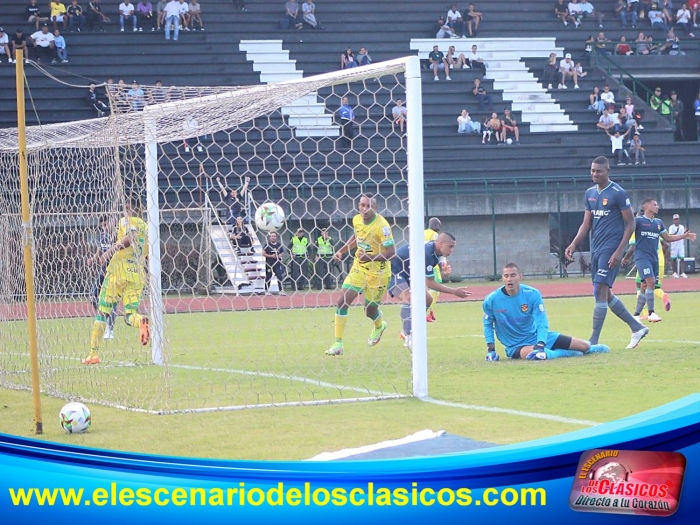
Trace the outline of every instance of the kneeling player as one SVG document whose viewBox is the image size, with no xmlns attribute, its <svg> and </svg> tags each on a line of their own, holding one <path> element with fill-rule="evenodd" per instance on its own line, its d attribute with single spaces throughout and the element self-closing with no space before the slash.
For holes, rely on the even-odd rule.
<svg viewBox="0 0 700 525">
<path fill-rule="evenodd" d="M 483 317 L 484 335 L 487 345 L 486 361 L 498 361 L 500 356 L 496 353 L 494 334 L 505 347 L 506 355 L 512 359 L 542 360 L 566 357 L 574 357 L 589 353 L 606 353 L 610 351 L 607 346 L 598 344 L 593 345 L 588 341 L 550 331 L 541 294 L 537 289 L 521 283 L 522 273 L 516 264 L 510 263 L 505 266 L 502 275 L 504 285 L 487 296 L 483 303 Z"/>
<path fill-rule="evenodd" d="M 436 281 L 436 272 L 441 264 L 445 269 L 447 265 L 447 259 L 452 253 L 456 243 L 454 236 L 446 232 L 438 234 L 437 240 L 428 242 L 424 245 L 425 257 L 426 299 L 428 309 L 434 300 L 430 290 L 453 295 L 464 298 L 471 294 L 466 288 L 452 288 Z M 392 275 L 389 287 L 390 296 L 400 299 L 402 303 L 401 316 L 403 323 L 403 329 L 400 335 L 404 341 L 404 346 L 410 350 L 412 342 L 411 340 L 410 273 L 409 245 L 403 245 L 396 252 L 396 256 L 391 262 Z"/>
<path fill-rule="evenodd" d="M 146 281 L 144 267 L 144 261 L 148 254 L 147 237 L 147 224 L 141 219 L 134 216 L 132 206 L 127 204 L 124 217 L 120 219 L 117 237 L 119 241 L 101 255 L 101 263 L 109 261 L 99 295 L 98 312 L 92 329 L 90 350 L 90 354 L 83 360 L 83 364 L 97 364 L 101 361 L 98 356 L 99 344 L 105 332 L 107 319 L 121 299 L 124 306 L 126 324 L 139 328 L 141 344 L 146 345 L 149 340 L 149 326 L 148 319 L 138 313 L 141 296 Z"/>
</svg>

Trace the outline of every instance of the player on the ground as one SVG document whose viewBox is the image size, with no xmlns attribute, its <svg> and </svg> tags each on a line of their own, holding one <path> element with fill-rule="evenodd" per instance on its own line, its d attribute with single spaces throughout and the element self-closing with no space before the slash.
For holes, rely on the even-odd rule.
<svg viewBox="0 0 700 525">
<path fill-rule="evenodd" d="M 353 217 L 354 235 L 335 253 L 334 259 L 340 261 L 344 254 L 355 248 L 356 250 L 352 267 L 342 286 L 342 294 L 338 301 L 335 317 L 335 342 L 325 353 L 331 356 L 343 355 L 343 340 L 349 307 L 361 292 L 364 296 L 365 314 L 374 322 L 374 328 L 368 340 L 368 345 L 373 346 L 378 344 L 387 326 L 383 319 L 379 306 L 387 288 L 391 274 L 389 260 L 395 256 L 395 245 L 390 225 L 385 218 L 376 212 L 377 202 L 375 196 L 366 193 L 360 196 L 358 207 L 359 213 Z"/>
<path fill-rule="evenodd" d="M 695 240 L 696 234 L 689 232 L 685 232 L 681 235 L 669 235 L 661 219 L 655 218 L 659 208 L 657 201 L 653 199 L 646 199 L 642 204 L 643 216 L 635 217 L 635 242 L 631 245 L 623 260 L 625 264 L 633 254 L 636 267 L 646 286 L 644 294 L 638 296 L 635 316 L 639 316 L 645 303 L 648 309 L 648 321 L 653 322 L 658 322 L 662 319 L 655 311 L 655 302 L 654 289 L 659 270 L 659 237 L 668 242 L 673 242 L 686 239 Z"/>
<path fill-rule="evenodd" d="M 670 257 L 673 268 L 673 278 L 678 278 L 680 274 L 680 278 L 688 278 L 684 271 L 683 264 L 685 257 L 685 242 L 681 240 L 671 243 L 670 253 Z M 667 228 L 670 235 L 681 235 L 685 233 L 686 229 L 680 222 L 680 214 L 674 214 L 672 219 L 673 223 Z"/>
<path fill-rule="evenodd" d="M 456 243 L 455 238 L 451 233 L 443 232 L 438 235 L 437 240 L 425 243 L 425 275 L 427 291 L 426 296 L 426 304 L 429 308 L 433 300 L 430 292 L 435 291 L 454 295 L 460 298 L 464 298 L 472 294 L 465 288 L 451 288 L 436 280 L 436 271 L 441 267 L 447 269 L 447 259 L 452 253 Z M 391 262 L 391 270 L 392 274 L 388 293 L 393 297 L 398 298 L 402 304 L 401 308 L 402 330 L 400 335 L 404 342 L 404 346 L 410 350 L 412 346 L 411 329 L 411 312 L 410 265 L 410 254 L 409 245 L 403 245 L 396 251 L 396 255 Z"/>
<path fill-rule="evenodd" d="M 134 213 L 135 205 L 127 203 L 125 207 L 125 216 L 120 218 L 117 236 L 118 241 L 101 255 L 101 262 L 109 261 L 105 277 L 100 290 L 98 312 L 92 330 L 89 355 L 83 360 L 83 364 L 96 364 L 100 362 L 98 355 L 99 344 L 105 332 L 107 319 L 121 299 L 124 306 L 126 324 L 139 329 L 141 345 L 147 345 L 149 340 L 149 319 L 138 312 L 142 292 L 146 282 L 145 267 L 145 260 L 148 255 L 147 232 L 147 224 Z"/>
<path fill-rule="evenodd" d="M 441 221 L 435 217 L 429 219 L 428 227 L 424 232 L 424 242 L 436 241 L 441 229 Z M 426 322 L 435 322 L 436 318 L 434 312 L 434 307 L 441 292 L 434 290 L 430 290 L 430 294 L 432 297 L 432 303 L 429 303 L 428 311 L 426 317 Z M 438 283 L 443 283 L 440 266 L 435 267 L 435 275 L 434 280 Z"/>
<path fill-rule="evenodd" d="M 91 300 L 96 315 L 99 315 L 99 296 L 109 260 L 102 261 L 102 255 L 108 251 L 111 247 L 114 234 L 112 227 L 109 223 L 109 219 L 106 215 L 100 218 L 100 228 L 98 246 L 93 256 L 88 259 L 88 262 L 98 264 L 99 270 L 94 284 L 91 290 Z M 114 309 L 109 315 L 107 321 L 107 325 L 103 339 L 114 339 L 113 331 L 116 319 L 116 312 Z"/>
<path fill-rule="evenodd" d="M 494 334 L 504 346 L 506 354 L 511 359 L 543 360 L 567 357 L 575 357 L 590 353 L 608 353 L 609 347 L 599 344 L 593 345 L 588 341 L 550 331 L 542 297 L 537 289 L 527 285 L 521 284 L 522 272 L 516 264 L 510 263 L 504 267 L 502 274 L 504 285 L 487 296 L 483 303 L 483 323 L 484 335 L 487 345 L 486 361 L 498 361 L 499 357 L 495 349 Z"/>
<path fill-rule="evenodd" d="M 632 332 L 630 343 L 626 348 L 635 348 L 650 330 L 635 319 L 620 300 L 613 294 L 612 289 L 624 253 L 634 229 L 634 219 L 629 198 L 623 188 L 609 179 L 610 167 L 607 157 L 599 156 L 592 161 L 590 173 L 595 185 L 586 191 L 584 218 L 576 236 L 565 251 L 565 256 L 571 261 L 577 247 L 591 231 L 591 274 L 593 283 L 595 303 L 593 314 L 593 330 L 589 339 L 592 344 L 597 344 L 609 308 L 617 316 L 629 326 Z"/>
</svg>

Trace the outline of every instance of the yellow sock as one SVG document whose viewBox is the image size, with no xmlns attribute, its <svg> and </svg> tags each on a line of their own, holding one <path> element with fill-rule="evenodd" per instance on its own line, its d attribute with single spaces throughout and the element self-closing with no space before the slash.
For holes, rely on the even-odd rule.
<svg viewBox="0 0 700 525">
<path fill-rule="evenodd" d="M 664 292 L 663 289 L 659 288 L 656 288 L 654 292 L 655 299 L 662 301 L 663 301 Z"/>
<path fill-rule="evenodd" d="M 376 319 L 373 320 L 374 326 L 376 329 L 381 328 L 383 321 L 383 317 L 381 311 L 378 311 L 378 315 Z"/>
<path fill-rule="evenodd" d="M 129 325 L 136 328 L 140 328 L 141 322 L 144 317 L 140 314 L 136 312 L 125 315 L 126 316 L 126 320 Z"/>
<path fill-rule="evenodd" d="M 344 334 L 348 319 L 348 315 L 340 315 L 336 313 L 335 316 L 334 332 L 335 338 L 337 342 L 342 342 Z"/>
<path fill-rule="evenodd" d="M 101 321 L 95 320 L 92 328 L 91 337 L 91 355 L 96 355 L 99 348 L 100 341 L 102 340 L 106 327 L 106 321 Z"/>
</svg>

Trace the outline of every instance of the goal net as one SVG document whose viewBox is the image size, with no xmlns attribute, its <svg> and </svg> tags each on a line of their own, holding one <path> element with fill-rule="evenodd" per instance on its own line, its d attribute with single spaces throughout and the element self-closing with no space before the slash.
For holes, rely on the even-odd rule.
<svg viewBox="0 0 700 525">
<path fill-rule="evenodd" d="M 359 196 L 365 191 L 377 195 L 378 212 L 389 221 L 397 246 L 409 242 L 422 249 L 412 251 L 412 262 L 422 264 L 423 225 L 420 76 L 415 57 L 281 83 L 243 87 L 176 87 L 121 85 L 105 86 L 111 115 L 85 121 L 27 129 L 32 238 L 26 238 L 21 220 L 16 129 L 0 136 L 0 387 L 29 389 L 30 377 L 22 248 L 26 241 L 33 246 L 41 384 L 44 392 L 54 396 L 155 413 L 372 400 L 426 394 L 425 313 L 414 325 L 413 355 L 401 344 L 399 307 L 386 300 L 381 309 L 389 327 L 378 346 L 367 346 L 373 323 L 364 316 L 362 296 L 350 310 L 342 357 L 324 355 L 334 340 L 335 305 L 352 260 L 351 254 L 337 262 L 331 255 L 350 238 Z M 136 230 L 132 216 L 145 220 L 144 249 L 133 232 L 131 261 L 138 270 L 116 307 L 114 325 L 103 309 L 105 333 L 93 329 L 98 306 L 110 304 L 116 289 L 104 282 L 103 251 L 121 241 L 116 234 Z M 254 223 L 255 210 L 269 201 L 283 209 L 287 219 L 277 233 L 283 246 L 281 271 L 267 274 L 263 249 L 272 239 Z M 392 111 L 398 99 L 405 101 L 409 116 L 404 134 Z M 150 343 L 141 345 L 138 316 L 150 319 Z M 354 114 L 350 123 L 340 118 L 344 101 Z M 100 363 L 82 364 L 92 348 Z M 416 289 L 424 296 L 422 274 Z"/>
</svg>

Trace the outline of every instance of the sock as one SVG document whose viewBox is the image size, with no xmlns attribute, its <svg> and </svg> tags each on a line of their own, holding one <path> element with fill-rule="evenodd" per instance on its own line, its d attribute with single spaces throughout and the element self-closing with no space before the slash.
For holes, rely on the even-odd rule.
<svg viewBox="0 0 700 525">
<path fill-rule="evenodd" d="M 583 356 L 583 352 L 576 351 L 572 350 L 554 350 L 545 348 L 545 352 L 547 356 L 547 359 L 552 359 L 570 357 L 578 357 Z"/>
<path fill-rule="evenodd" d="M 381 328 L 383 321 L 382 313 L 381 310 L 378 310 L 376 317 L 372 319 L 375 329 L 377 329 Z"/>
<path fill-rule="evenodd" d="M 140 328 L 141 320 L 145 317 L 140 314 L 136 312 L 129 312 L 125 314 L 126 323 L 129 325 L 136 328 Z"/>
<path fill-rule="evenodd" d="M 429 292 L 433 300 L 431 306 L 429 307 L 427 311 L 430 312 L 434 311 L 433 310 L 433 304 L 434 306 L 437 302 L 440 292 L 434 291 L 435 290 L 430 290 Z"/>
<path fill-rule="evenodd" d="M 92 328 L 91 337 L 91 342 L 90 346 L 91 354 L 97 354 L 98 349 L 106 328 L 106 321 L 104 317 L 99 314 L 96 318 Z"/>
<path fill-rule="evenodd" d="M 597 344 L 598 342 L 607 313 L 608 309 L 608 304 L 601 302 L 602 303 L 596 302 L 593 314 L 593 328 L 591 336 L 589 340 L 591 344 Z"/>
<path fill-rule="evenodd" d="M 345 308 L 337 308 L 335 316 L 334 334 L 335 336 L 336 342 L 342 342 L 348 318 L 347 314 L 349 309 Z"/>
<path fill-rule="evenodd" d="M 609 303 L 609 306 L 612 312 L 619 318 L 629 326 L 631 330 L 636 331 L 640 330 L 645 327 L 640 322 L 636 321 L 620 300 L 614 295 L 612 299 Z M 591 340 L 591 344 L 597 344 L 598 340 L 595 341 Z"/>
<path fill-rule="evenodd" d="M 652 289 L 647 288 L 645 292 L 646 301 L 649 314 L 653 313 L 655 304 L 654 290 Z"/>
<path fill-rule="evenodd" d="M 656 299 L 663 302 L 664 291 L 660 288 L 655 288 L 654 293 L 654 295 L 655 299 Z"/>
<path fill-rule="evenodd" d="M 107 324 L 110 330 L 113 330 L 116 323 L 116 312 L 112 311 L 108 318 Z"/>
<path fill-rule="evenodd" d="M 402 321 L 402 329 L 405 334 L 410 334 L 412 329 L 411 318 L 411 305 L 402 305 L 400 313 Z"/>
<path fill-rule="evenodd" d="M 645 294 L 640 292 L 637 296 L 637 301 L 634 313 L 634 316 L 639 316 L 644 308 L 646 304 L 646 298 Z"/>
</svg>

